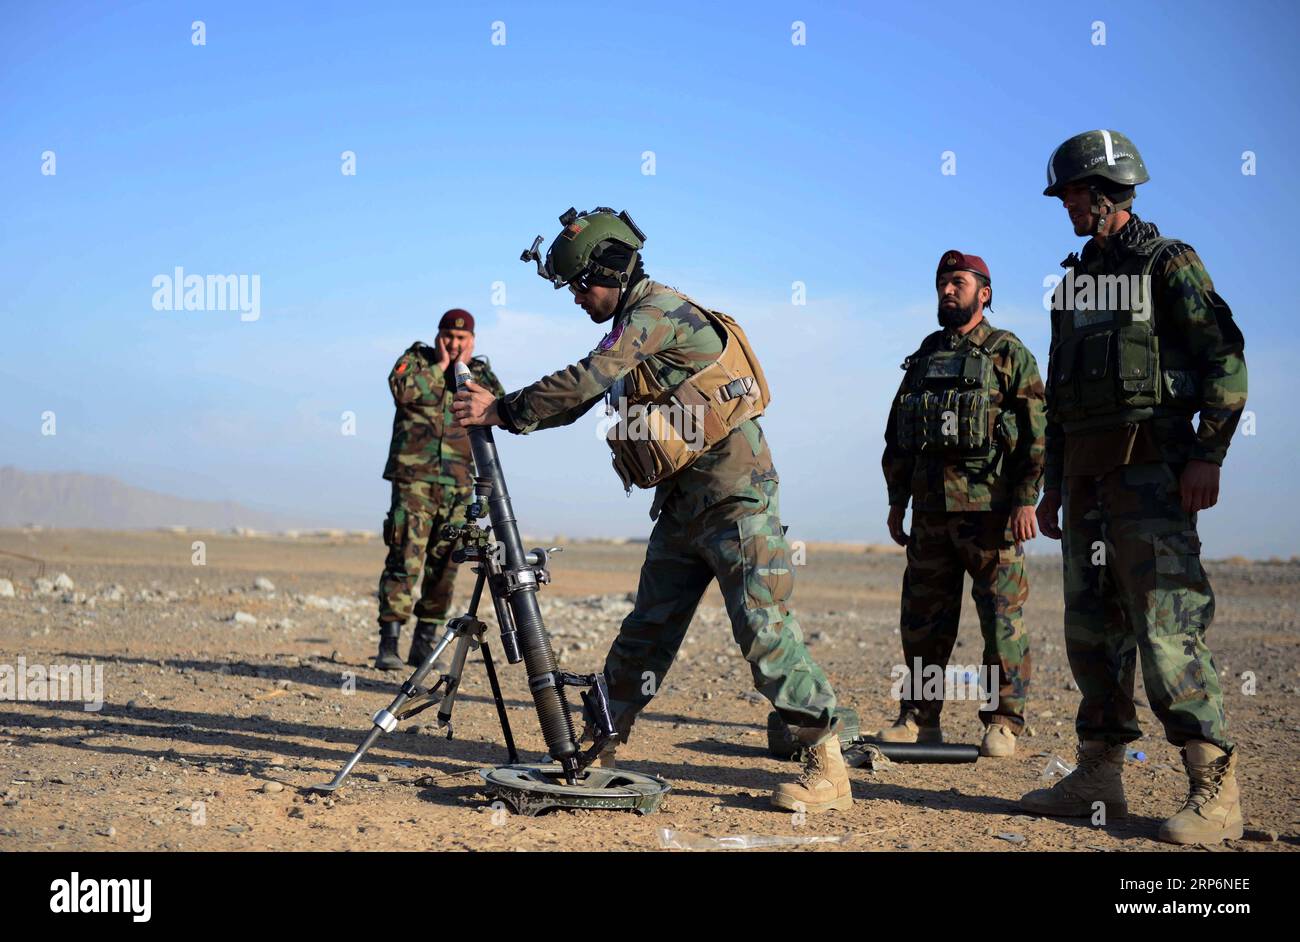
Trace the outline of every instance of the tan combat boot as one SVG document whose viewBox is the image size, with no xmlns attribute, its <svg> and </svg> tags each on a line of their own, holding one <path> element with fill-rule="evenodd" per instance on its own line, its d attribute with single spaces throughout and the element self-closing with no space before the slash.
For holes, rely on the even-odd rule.
<svg viewBox="0 0 1300 942">
<path fill-rule="evenodd" d="M 919 726 L 915 713 L 908 711 L 900 716 L 892 726 L 882 729 L 873 735 L 873 738 L 885 743 L 943 743 L 942 732 L 940 726 Z"/>
<path fill-rule="evenodd" d="M 986 757 L 996 757 L 1000 758 L 1014 756 L 1016 747 L 1016 734 L 1006 725 L 999 723 L 990 723 L 986 728 L 980 749 L 980 755 Z"/>
<path fill-rule="evenodd" d="M 1107 820 L 1125 817 L 1128 812 L 1122 781 L 1122 772 L 1125 755 L 1125 744 L 1110 745 L 1096 741 L 1085 741 L 1078 744 L 1076 769 L 1050 788 L 1038 789 L 1025 794 L 1018 804 L 1023 810 L 1047 816 L 1078 817 L 1090 817 L 1095 813 L 1095 802 L 1104 802 Z"/>
<path fill-rule="evenodd" d="M 805 750 L 804 767 L 796 783 L 783 783 L 773 792 L 771 800 L 776 807 L 792 811 L 814 813 L 830 810 L 849 810 L 852 805 L 851 787 L 846 765 L 843 760 L 838 736 L 833 733 L 820 744 Z"/>
<path fill-rule="evenodd" d="M 1179 844 L 1211 844 L 1242 837 L 1244 831 L 1238 784 L 1235 777 L 1236 753 L 1228 754 L 1210 742 L 1193 740 L 1186 744 L 1181 752 L 1189 780 L 1189 793 L 1181 810 L 1162 823 L 1158 836 L 1161 840 Z"/>
</svg>

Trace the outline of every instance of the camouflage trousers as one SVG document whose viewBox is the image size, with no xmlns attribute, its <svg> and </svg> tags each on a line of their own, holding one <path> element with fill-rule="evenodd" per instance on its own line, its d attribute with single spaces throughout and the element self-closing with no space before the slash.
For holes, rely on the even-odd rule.
<svg viewBox="0 0 1300 942">
<path fill-rule="evenodd" d="M 1066 650 L 1082 699 L 1075 723 L 1079 739 L 1117 743 L 1134 742 L 1141 734 L 1133 701 L 1136 665 L 1139 655 L 1147 697 L 1170 742 L 1180 747 L 1190 740 L 1204 740 L 1231 751 L 1219 680 L 1204 635 L 1214 616 L 1214 594 L 1201 564 L 1195 514 L 1185 514 L 1180 506 L 1179 467 L 1160 462 L 1124 466 L 1098 477 L 1068 476 L 1063 483 L 1063 553 Z"/>
<path fill-rule="evenodd" d="M 753 490 L 754 498 L 732 497 L 689 519 L 683 517 L 680 502 L 670 499 L 662 511 L 650 536 L 633 611 L 625 618 L 606 658 L 604 670 L 617 729 L 625 740 L 637 715 L 660 689 L 682 643 L 701 598 L 714 578 L 718 580 L 735 639 L 749 664 L 755 689 L 768 699 L 801 742 L 814 745 L 827 737 L 837 700 L 825 674 L 807 652 L 799 625 L 787 605 L 794 585 L 789 548 L 779 519 L 777 482 L 767 480 Z"/>
<path fill-rule="evenodd" d="M 473 494 L 469 488 L 425 482 L 394 482 L 392 486 L 392 504 L 384 522 L 383 535 L 388 551 L 379 585 L 379 622 L 394 621 L 403 624 L 410 618 L 415 585 L 420 582 L 418 600 L 414 605 L 414 613 L 420 621 L 445 621 L 451 603 L 458 564 L 451 559 L 451 544 L 440 535 L 444 525 L 464 525 L 466 510 Z"/>
<path fill-rule="evenodd" d="M 989 699 L 982 701 L 979 715 L 983 724 L 1000 723 L 1018 733 L 1023 727 L 1032 664 L 1028 636 L 1023 626 L 1022 609 L 1029 593 L 1022 549 L 1013 542 L 1006 512 L 914 512 L 901 598 L 900 631 L 906 666 L 910 672 L 905 689 L 909 694 L 921 690 L 923 697 L 903 696 L 899 712 L 915 711 L 919 725 L 938 726 L 943 705 L 943 682 L 925 683 L 926 678 L 943 676 L 957 638 L 964 575 L 972 576 L 971 594 L 978 614 L 983 641 L 981 666 L 987 669 L 985 681 L 977 684 L 956 683 L 971 696 L 991 698 L 996 676 L 997 702 L 988 710 Z M 919 681 L 915 669 L 918 664 L 923 668 Z"/>
</svg>

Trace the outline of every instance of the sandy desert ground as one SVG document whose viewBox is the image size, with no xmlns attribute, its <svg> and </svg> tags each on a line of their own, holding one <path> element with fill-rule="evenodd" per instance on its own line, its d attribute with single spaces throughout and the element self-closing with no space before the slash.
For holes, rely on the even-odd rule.
<svg viewBox="0 0 1300 942">
<path fill-rule="evenodd" d="M 384 550 L 376 539 L 255 537 L 190 533 L 0 530 L 0 575 L 14 584 L 14 597 L 0 597 L 0 664 L 102 665 L 104 704 L 94 713 L 75 703 L 0 702 L 0 850 L 429 849 L 659 849 L 661 828 L 708 836 L 840 837 L 830 850 L 1176 850 L 1154 840 L 1158 824 L 1183 798 L 1186 781 L 1174 751 L 1143 704 L 1145 762 L 1131 761 L 1125 773 L 1132 816 L 1104 827 L 1019 815 L 1012 801 L 1033 786 L 1052 755 L 1071 760 L 1076 697 L 1062 648 L 1058 557 L 1031 558 L 1028 618 L 1036 660 L 1027 735 L 1015 758 L 952 766 L 899 765 L 852 772 L 855 808 L 800 820 L 768 808 L 769 789 L 797 768 L 766 754 L 767 703 L 753 691 L 714 589 L 706 596 L 678 662 L 619 758 L 628 768 L 662 775 L 673 787 L 660 813 L 556 812 L 536 819 L 492 812 L 475 770 L 505 759 L 483 669 L 471 662 L 456 711 L 453 741 L 415 719 L 381 741 L 345 788 L 330 799 L 307 794 L 302 787 L 331 778 L 404 676 L 381 674 L 369 666 L 375 647 L 374 596 Z M 1300 755 L 1300 562 L 1208 561 L 1219 611 L 1211 637 L 1241 758 L 1248 834 L 1220 851 L 1296 850 L 1300 830 L 1296 764 Z M 896 615 L 903 556 L 856 547 L 811 545 L 796 578 L 794 607 L 813 652 L 869 729 L 892 719 L 890 668 L 900 661 Z M 573 543 L 555 562 L 543 609 L 565 668 L 597 670 L 628 604 L 644 547 L 635 543 Z M 503 665 L 495 646 L 514 730 L 526 759 L 545 752 L 520 666 Z M 975 703 L 949 703 L 944 724 L 949 741 L 979 742 Z M 980 635 L 967 597 L 955 661 L 978 663 Z M 462 571 L 457 607 L 467 600 L 472 576 Z M 73 588 L 37 591 L 63 573 Z M 193 564 L 193 541 L 205 542 L 204 565 Z"/>
</svg>

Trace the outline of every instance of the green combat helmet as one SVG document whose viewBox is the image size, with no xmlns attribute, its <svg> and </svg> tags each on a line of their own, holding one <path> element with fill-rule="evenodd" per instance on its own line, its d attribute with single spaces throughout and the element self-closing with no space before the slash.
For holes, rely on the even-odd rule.
<svg viewBox="0 0 1300 942">
<path fill-rule="evenodd" d="M 1050 156 L 1047 167 L 1047 185 L 1042 194 L 1051 197 L 1059 196 L 1067 185 L 1075 183 L 1088 183 L 1092 191 L 1093 212 L 1098 216 L 1097 230 L 1102 228 L 1106 216 L 1118 209 L 1127 209 L 1132 205 L 1137 185 L 1148 182 L 1149 176 L 1142 158 L 1132 141 L 1123 134 L 1112 130 L 1099 129 L 1075 135 L 1058 146 Z"/>
<path fill-rule="evenodd" d="M 626 286 L 635 268 L 646 237 L 628 214 L 602 206 L 580 214 L 572 207 L 559 217 L 563 229 L 548 248 L 544 261 L 538 250 L 544 238 L 537 235 L 530 248 L 521 253 L 521 261 L 536 263 L 539 275 L 552 283 L 556 289 L 570 285 L 584 291 L 593 284 L 604 282 L 618 285 L 620 289 Z M 601 257 L 614 246 L 620 246 L 631 253 L 626 267 L 617 269 L 601 264 Z"/>
</svg>

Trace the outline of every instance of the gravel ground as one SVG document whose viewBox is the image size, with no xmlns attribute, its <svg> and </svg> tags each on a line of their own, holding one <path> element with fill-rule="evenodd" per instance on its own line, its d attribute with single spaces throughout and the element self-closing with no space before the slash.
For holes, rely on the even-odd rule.
<svg viewBox="0 0 1300 942">
<path fill-rule="evenodd" d="M 0 703 L 0 851 L 59 849 L 219 850 L 224 849 L 659 849 L 661 828 L 716 838 L 738 835 L 837 838 L 821 850 L 1177 850 L 1154 840 L 1160 820 L 1178 807 L 1187 785 L 1176 755 L 1143 702 L 1145 762 L 1131 761 L 1125 775 L 1132 816 L 1105 827 L 1019 815 L 1013 800 L 1034 786 L 1052 755 L 1071 761 L 1076 694 L 1062 648 L 1059 561 L 1055 555 L 1030 559 L 1031 599 L 1026 613 L 1035 659 L 1028 734 L 1013 758 L 960 766 L 906 766 L 852 771 L 855 808 L 801 819 L 768 808 L 767 794 L 796 768 L 766 754 L 767 703 L 753 691 L 715 589 L 706 596 L 676 665 L 620 755 L 620 764 L 667 778 L 673 788 L 659 815 L 561 811 L 533 819 L 495 812 L 480 793 L 476 770 L 506 758 L 482 669 L 470 661 L 449 742 L 424 713 L 384 739 L 332 799 L 305 793 L 304 786 L 331 778 L 403 678 L 374 671 L 374 587 L 384 556 L 378 540 L 350 536 L 283 538 L 171 532 L 2 530 L 0 539 L 0 593 L 0 664 L 102 666 L 102 709 L 87 712 L 80 703 L 24 701 Z M 1216 851 L 1296 850 L 1300 827 L 1296 780 L 1300 723 L 1300 563 L 1233 560 L 1207 563 L 1219 599 L 1210 640 L 1225 686 L 1230 719 L 1238 744 L 1248 834 Z M 886 724 L 895 713 L 889 669 L 901 660 L 896 619 L 903 556 L 883 550 L 813 544 L 797 574 L 793 604 L 812 651 L 868 729 Z M 629 603 L 644 545 L 594 542 L 568 544 L 541 596 L 548 626 L 567 669 L 596 671 Z M 498 661 L 515 735 L 526 760 L 545 752 L 521 667 L 502 664 Z M 978 742 L 980 729 L 974 703 L 953 702 L 944 713 L 948 741 Z M 981 644 L 969 599 L 954 662 L 978 663 Z M 458 583 L 457 608 L 467 603 L 472 577 L 466 570 Z"/>
</svg>

